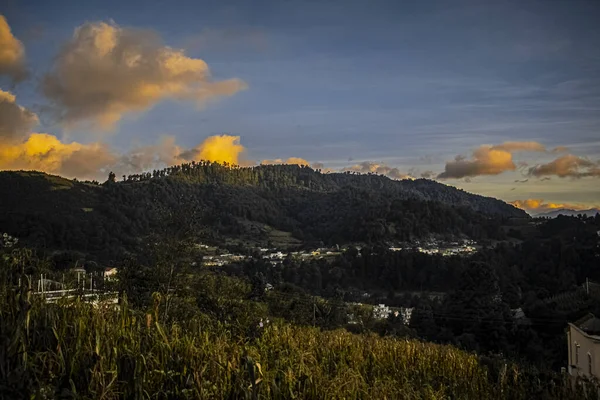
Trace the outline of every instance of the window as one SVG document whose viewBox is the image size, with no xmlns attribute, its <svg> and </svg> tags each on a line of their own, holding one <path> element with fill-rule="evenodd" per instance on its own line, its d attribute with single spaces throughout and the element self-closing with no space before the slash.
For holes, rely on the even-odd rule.
<svg viewBox="0 0 600 400">
<path fill-rule="evenodd" d="M 588 358 L 588 371 L 589 375 L 592 375 L 593 369 L 592 357 L 591 353 L 589 353 L 587 354 Z"/>
<path fill-rule="evenodd" d="M 577 344 L 577 342 L 575 342 L 575 365 L 578 366 L 579 360 L 579 351 L 580 345 Z"/>
</svg>

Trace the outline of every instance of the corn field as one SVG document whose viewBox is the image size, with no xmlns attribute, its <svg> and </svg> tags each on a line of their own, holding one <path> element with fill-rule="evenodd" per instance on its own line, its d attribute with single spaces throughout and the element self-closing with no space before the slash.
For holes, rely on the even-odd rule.
<svg viewBox="0 0 600 400">
<path fill-rule="evenodd" d="M 77 300 L 56 304 L 45 304 L 25 289 L 4 291 L 0 307 L 0 397 L 11 399 L 265 399 L 570 399 L 596 398 L 580 389 L 576 392 L 560 378 L 542 380 L 539 376 L 522 371 L 515 365 L 506 365 L 493 377 L 474 354 L 466 353 L 451 347 L 372 335 L 356 335 L 343 330 L 322 331 L 317 328 L 296 326 L 280 322 L 271 323 L 252 338 L 234 334 L 217 320 L 199 317 L 179 323 L 161 324 L 159 301 L 149 313 L 133 310 L 125 301 L 117 308 L 95 307 Z"/>
</svg>

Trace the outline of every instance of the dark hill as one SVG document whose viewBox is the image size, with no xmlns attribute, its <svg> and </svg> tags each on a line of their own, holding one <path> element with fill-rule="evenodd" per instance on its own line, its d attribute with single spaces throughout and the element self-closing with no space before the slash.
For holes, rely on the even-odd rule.
<svg viewBox="0 0 600 400">
<path fill-rule="evenodd" d="M 560 215 L 567 216 L 576 216 L 581 215 L 594 216 L 599 213 L 600 213 L 600 209 L 596 208 L 592 208 L 583 210 L 564 209 L 554 210 L 533 215 L 536 217 L 556 218 Z"/>
<path fill-rule="evenodd" d="M 135 251 L 141 240 L 150 235 L 191 235 L 201 240 L 218 244 L 244 243 L 265 245 L 270 241 L 276 245 L 292 244 L 304 241 L 340 244 L 349 242 L 404 241 L 427 237 L 433 234 L 469 236 L 476 239 L 498 237 L 500 220 L 507 217 L 526 217 L 524 212 L 496 199 L 470 194 L 458 189 L 425 179 L 396 181 L 377 175 L 360 175 L 345 173 L 324 174 L 306 167 L 287 165 L 241 168 L 201 162 L 176 166 L 140 175 L 132 175 L 121 181 L 101 184 L 72 180 L 37 172 L 0 172 L 0 230 L 18 237 L 31 245 L 53 249 L 80 251 L 106 257 L 117 257 L 128 251 Z"/>
</svg>

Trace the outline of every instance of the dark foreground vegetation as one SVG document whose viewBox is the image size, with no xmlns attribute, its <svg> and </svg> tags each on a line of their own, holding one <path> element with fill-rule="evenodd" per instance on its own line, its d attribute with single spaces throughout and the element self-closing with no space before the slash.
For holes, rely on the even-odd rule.
<svg viewBox="0 0 600 400">
<path fill-rule="evenodd" d="M 475 357 L 451 347 L 368 335 L 355 335 L 342 330 L 326 331 L 276 322 L 263 329 L 252 339 L 231 333 L 226 326 L 213 319 L 200 317 L 182 322 L 162 322 L 163 311 L 158 299 L 156 309 L 151 313 L 136 312 L 123 302 L 119 310 L 99 309 L 80 303 L 49 306 L 31 302 L 25 292 L 4 297 L 1 309 L 2 361 L 0 390 L 4 398 L 87 398 L 91 399 L 142 398 L 249 398 L 301 399 L 346 398 L 440 399 L 447 398 L 476 399 L 584 398 L 586 393 L 573 391 L 559 378 L 540 380 L 510 363 L 494 374 Z"/>
<path fill-rule="evenodd" d="M 453 346 L 421 342 L 405 327 L 392 320 L 374 321 L 369 311 L 334 299 L 326 299 L 278 290 L 258 290 L 252 281 L 187 266 L 185 247 L 176 248 L 168 244 L 152 254 L 153 264 L 143 265 L 132 259 L 119 272 L 119 282 L 105 282 L 106 290 L 120 290 L 121 299 L 118 305 L 84 303 L 78 298 L 60 300 L 53 304 L 44 302 L 28 277 L 44 271 L 48 277 L 59 278 L 49 261 L 24 248 L 4 250 L 1 257 L 0 316 L 0 397 L 9 399 L 30 398 L 76 398 L 87 399 L 146 398 L 169 399 L 181 398 L 264 399 L 380 398 L 397 399 L 595 399 L 596 393 L 591 383 L 572 385 L 565 375 L 507 359 L 500 355 L 476 355 Z M 348 326 L 346 317 L 351 311 L 360 323 Z"/>
<path fill-rule="evenodd" d="M 343 330 L 323 331 L 318 328 L 296 326 L 277 321 L 256 330 L 252 338 L 231 329 L 227 324 L 203 314 L 184 320 L 165 319 L 165 301 L 156 294 L 154 311 L 134 310 L 124 301 L 118 310 L 98 308 L 79 302 L 49 305 L 34 301 L 28 291 L 4 292 L 0 309 L 0 362 L 0 393 L 3 398 L 87 398 L 91 399 L 142 398 L 276 398 L 319 399 L 323 398 L 466 399 L 594 398 L 592 392 L 586 394 L 583 385 L 573 389 L 561 376 L 540 376 L 511 363 L 495 368 L 484 366 L 477 356 L 450 347 L 370 334 L 355 335 Z"/>
</svg>

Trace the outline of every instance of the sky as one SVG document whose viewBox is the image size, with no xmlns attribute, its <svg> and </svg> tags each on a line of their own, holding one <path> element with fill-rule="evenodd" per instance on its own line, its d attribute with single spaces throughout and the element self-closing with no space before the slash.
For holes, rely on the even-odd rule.
<svg viewBox="0 0 600 400">
<path fill-rule="evenodd" d="M 327 171 L 375 172 L 397 179 L 426 177 L 479 194 L 496 197 L 533 212 L 563 207 L 584 208 L 600 206 L 600 27 L 600 3 L 593 1 L 388 1 L 380 0 L 126 1 L 6 0 L 0 9 L 0 169 L 37 169 L 70 177 L 104 180 L 110 169 L 121 175 L 202 158 L 245 165 L 264 163 L 301 163 Z"/>
</svg>

